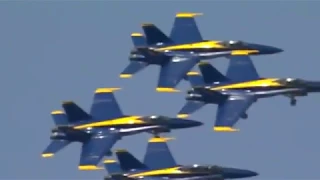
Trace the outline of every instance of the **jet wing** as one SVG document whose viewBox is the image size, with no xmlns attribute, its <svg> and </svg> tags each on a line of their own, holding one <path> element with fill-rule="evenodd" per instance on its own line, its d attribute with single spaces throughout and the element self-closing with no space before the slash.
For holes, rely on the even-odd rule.
<svg viewBox="0 0 320 180">
<path fill-rule="evenodd" d="M 228 58 L 230 59 L 229 64 L 226 75 L 227 79 L 228 78 L 234 82 L 242 82 L 247 81 L 260 79 L 260 77 L 251 59 L 248 55 L 233 55 Z"/>
<path fill-rule="evenodd" d="M 218 105 L 218 109 L 214 130 L 217 131 L 236 131 L 238 130 L 232 128 L 236 123 L 246 112 L 251 105 L 255 102 L 256 98 L 255 96 L 230 96 L 226 101 Z"/>
<path fill-rule="evenodd" d="M 203 15 L 200 13 L 177 13 L 174 21 L 172 30 L 171 31 L 170 38 L 177 44 L 185 44 L 197 42 L 202 41 L 203 39 L 195 21 L 194 17 L 196 16 Z"/>
<path fill-rule="evenodd" d="M 102 169 L 96 166 L 105 155 L 109 155 L 113 146 L 120 138 L 120 134 L 118 133 L 108 133 L 110 132 L 102 134 L 97 134 L 91 137 L 87 142 L 83 143 L 82 148 L 79 167 L 79 170 L 93 170 Z"/>
<path fill-rule="evenodd" d="M 187 73 L 201 60 L 197 57 L 193 56 L 173 56 L 169 62 L 161 66 L 161 68 L 158 83 L 157 91 L 162 92 L 173 92 L 178 91 L 174 89 L 178 84 L 181 80 L 185 78 Z"/>
</svg>

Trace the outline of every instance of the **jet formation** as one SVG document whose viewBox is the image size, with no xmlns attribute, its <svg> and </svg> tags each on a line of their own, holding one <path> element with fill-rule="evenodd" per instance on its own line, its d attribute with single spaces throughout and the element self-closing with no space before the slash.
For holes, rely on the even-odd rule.
<svg viewBox="0 0 320 180">
<path fill-rule="evenodd" d="M 171 139 L 162 135 L 180 129 L 187 129 L 202 126 L 203 122 L 186 118 L 208 104 L 214 104 L 218 106 L 213 130 L 217 132 L 235 132 L 240 130 L 235 127 L 239 119 L 248 119 L 248 108 L 260 99 L 278 96 L 288 97 L 292 106 L 296 105 L 298 96 L 306 96 L 310 93 L 320 92 L 320 82 L 304 80 L 297 78 L 285 78 L 261 77 L 258 73 L 251 58 L 266 55 L 277 54 L 283 52 L 281 48 L 256 42 L 252 43 L 242 40 L 208 40 L 203 38 L 195 21 L 195 17 L 203 14 L 199 13 L 177 13 L 173 25 L 170 35 L 167 35 L 154 24 L 145 22 L 141 25 L 143 33 L 135 32 L 130 35 L 134 47 L 129 52 L 129 63 L 120 73 L 120 78 L 129 78 L 151 65 L 156 65 L 160 67 L 160 72 L 158 76 L 156 92 L 181 92 L 177 87 L 181 81 L 188 82 L 191 87 L 186 93 L 185 103 L 175 117 L 171 117 L 164 115 L 124 115 L 113 93 L 121 88 L 96 88 L 89 113 L 84 110 L 73 101 L 63 101 L 61 110 L 52 111 L 51 115 L 55 125 L 51 132 L 49 144 L 42 153 L 42 157 L 47 158 L 52 157 L 61 150 L 73 142 L 78 142 L 82 144 L 78 166 L 78 170 L 98 170 L 105 169 L 109 174 L 103 178 L 107 180 L 168 179 L 178 180 L 182 179 L 189 180 L 217 180 L 246 178 L 258 176 L 258 172 L 238 168 L 204 164 L 181 165 L 176 162 L 166 142 Z M 147 133 L 151 135 L 143 162 L 139 160 L 126 149 L 114 150 L 113 145 L 127 136 L 135 135 L 141 133 Z M 228 70 L 225 75 L 211 65 L 212 59 L 223 58 L 229 62 Z M 110 158 L 113 154 L 117 157 L 117 161 Z M 198 67 L 199 71 L 193 69 Z M 104 167 L 100 165 L 103 161 Z"/>
</svg>

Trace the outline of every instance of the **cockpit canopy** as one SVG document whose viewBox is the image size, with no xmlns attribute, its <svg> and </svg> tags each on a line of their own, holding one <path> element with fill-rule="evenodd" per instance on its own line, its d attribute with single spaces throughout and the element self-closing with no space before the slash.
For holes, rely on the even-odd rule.
<svg viewBox="0 0 320 180">
<path fill-rule="evenodd" d="M 290 85 L 294 86 L 301 85 L 305 84 L 305 81 L 301 79 L 295 78 L 282 78 L 278 80 L 277 81 L 277 82 L 285 86 L 292 86 Z"/>
<path fill-rule="evenodd" d="M 221 167 L 213 165 L 201 165 L 196 164 L 192 165 L 186 166 L 181 166 L 179 169 L 180 171 L 196 173 L 203 173 L 214 174 L 218 174 L 222 173 L 222 171 Z"/>
<path fill-rule="evenodd" d="M 146 121 L 153 122 L 159 122 L 168 121 L 172 118 L 166 116 L 156 115 L 153 115 L 149 116 L 145 116 L 142 118 Z"/>
<path fill-rule="evenodd" d="M 226 47 L 231 48 L 236 48 L 245 47 L 246 45 L 246 43 L 242 41 L 238 40 L 231 40 L 227 41 L 223 41 L 219 42 L 220 44 Z"/>
</svg>

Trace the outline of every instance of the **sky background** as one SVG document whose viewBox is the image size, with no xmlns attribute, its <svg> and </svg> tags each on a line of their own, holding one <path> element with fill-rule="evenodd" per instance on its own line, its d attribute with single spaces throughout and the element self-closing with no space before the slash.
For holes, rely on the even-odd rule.
<svg viewBox="0 0 320 180">
<path fill-rule="evenodd" d="M 185 90 L 189 89 L 189 83 L 182 81 L 178 87 L 183 93 L 161 94 L 155 91 L 159 70 L 156 66 L 147 68 L 131 79 L 119 79 L 119 73 L 127 66 L 129 51 L 133 47 L 130 36 L 131 32 L 141 32 L 141 23 L 152 22 L 168 34 L 171 30 L 175 14 L 182 11 L 201 12 L 205 14 L 196 20 L 204 39 L 223 40 L 244 40 L 250 42 L 276 46 L 285 50 L 280 54 L 252 58 L 260 75 L 264 77 L 297 77 L 312 80 L 320 80 L 319 69 L 320 64 L 319 43 L 320 39 L 319 2 L 249 1 L 238 2 L 200 1 L 165 1 L 161 2 L 131 1 L 108 2 L 104 1 L 87 2 L 83 1 L 45 1 L 1 1 L 0 6 L 0 75 L 1 85 L 0 104 L 2 121 L 0 179 L 101 179 L 108 173 L 104 171 L 82 172 L 77 169 L 81 144 L 73 144 L 61 151 L 53 159 L 41 159 L 41 153 L 48 144 L 51 129 L 54 125 L 50 115 L 51 110 L 61 109 L 61 102 L 65 100 L 73 100 L 87 111 L 91 107 L 94 90 L 98 87 L 123 87 L 115 94 L 125 114 L 145 115 L 158 114 L 174 116 L 184 104 Z M 178 138 L 168 144 L 178 163 L 182 164 L 203 163 L 250 169 L 259 172 L 261 176 L 251 179 L 319 179 L 320 156 L 319 127 L 320 93 L 298 99 L 297 107 L 291 107 L 288 98 L 280 97 L 260 100 L 248 110 L 248 120 L 240 120 L 236 126 L 241 130 L 237 133 L 217 133 L 212 130 L 216 112 L 216 105 L 209 105 L 192 115 L 192 119 L 204 122 L 204 126 L 191 129 L 175 131 L 170 135 Z M 116 144 L 113 148 L 126 148 L 138 157 L 143 159 L 148 139 L 152 136 L 146 133 L 125 138 Z M 210 61 L 224 73 L 229 62 L 224 57 Z"/>
</svg>

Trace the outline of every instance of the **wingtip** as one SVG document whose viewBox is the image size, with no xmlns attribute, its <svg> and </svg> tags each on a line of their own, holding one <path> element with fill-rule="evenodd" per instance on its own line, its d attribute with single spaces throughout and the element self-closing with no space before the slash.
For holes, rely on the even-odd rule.
<svg viewBox="0 0 320 180">
<path fill-rule="evenodd" d="M 213 130 L 217 132 L 237 132 L 241 130 L 233 128 L 232 127 L 224 126 L 223 126 L 217 126 L 213 127 Z"/>
<path fill-rule="evenodd" d="M 119 77 L 122 78 L 131 78 L 132 76 L 132 74 L 120 74 Z"/>
<path fill-rule="evenodd" d="M 148 142 L 150 143 L 165 142 L 172 140 L 173 140 L 177 139 L 173 137 L 153 137 L 151 138 L 150 138 Z"/>
<path fill-rule="evenodd" d="M 106 159 L 108 160 L 104 160 L 103 163 L 106 164 L 116 163 L 118 161 L 111 159 Z"/>
<path fill-rule="evenodd" d="M 198 13 L 184 12 L 180 12 L 176 14 L 176 17 L 187 17 L 192 18 L 196 16 L 200 16 L 204 14 L 202 13 Z"/>
<path fill-rule="evenodd" d="M 55 110 L 51 112 L 52 115 L 63 114 L 65 113 L 61 110 Z"/>
<path fill-rule="evenodd" d="M 156 88 L 156 91 L 159 92 L 180 92 L 180 90 L 173 88 L 167 88 L 160 87 Z"/>
<path fill-rule="evenodd" d="M 134 32 L 136 33 L 131 33 L 131 36 L 138 37 L 140 37 L 144 35 L 142 33 L 138 33 Z"/>
<path fill-rule="evenodd" d="M 196 71 L 191 71 L 186 74 L 189 76 L 193 76 L 200 75 L 200 73 Z"/>
<path fill-rule="evenodd" d="M 120 88 L 97 88 L 95 92 L 96 93 L 111 93 L 115 91 L 122 89 Z"/>
<path fill-rule="evenodd" d="M 143 28 L 144 27 L 149 26 L 154 26 L 154 24 L 152 23 L 142 23 Z"/>
<path fill-rule="evenodd" d="M 177 118 L 186 118 L 190 115 L 188 114 L 179 114 L 178 113 Z"/>
<path fill-rule="evenodd" d="M 41 156 L 44 158 L 50 158 L 54 156 L 54 154 L 52 153 L 43 153 Z"/>
<path fill-rule="evenodd" d="M 105 168 L 93 165 L 80 165 L 79 167 L 78 165 L 78 169 L 82 171 L 99 170 L 101 170 Z"/>
<path fill-rule="evenodd" d="M 123 152 L 128 152 L 128 150 L 124 149 L 116 149 L 115 151 L 116 153 Z"/>
</svg>

